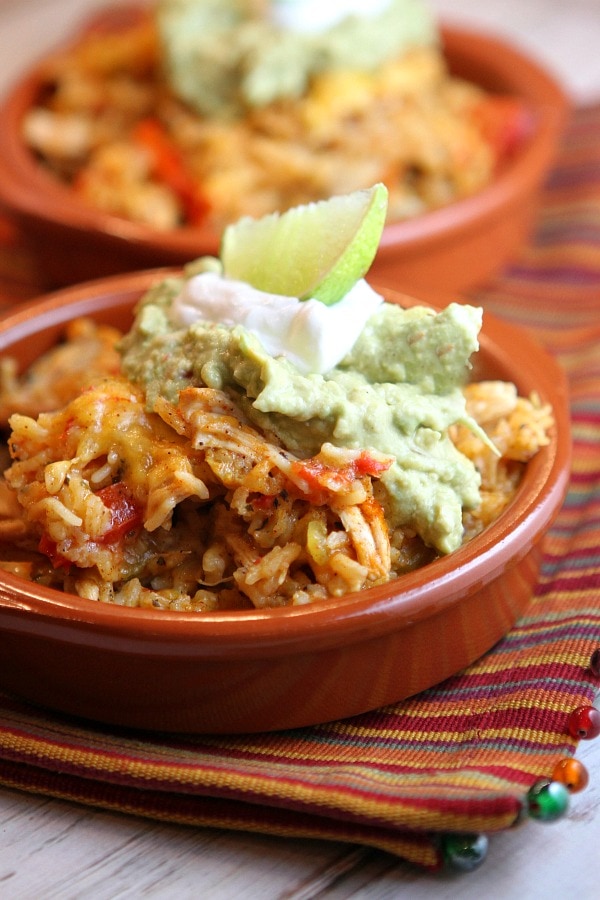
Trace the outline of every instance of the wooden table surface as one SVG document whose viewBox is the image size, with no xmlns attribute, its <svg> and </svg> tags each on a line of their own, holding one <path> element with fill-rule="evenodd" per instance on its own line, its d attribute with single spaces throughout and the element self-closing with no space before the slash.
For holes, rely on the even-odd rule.
<svg viewBox="0 0 600 900">
<path fill-rule="evenodd" d="M 577 754 L 591 774 L 587 790 L 573 797 L 569 816 L 551 826 L 532 822 L 492 837 L 487 862 L 477 871 L 462 876 L 430 875 L 410 868 L 394 857 L 377 851 L 335 843 L 268 838 L 257 835 L 163 825 L 14 791 L 0 790 L 0 896 L 5 900 L 101 898 L 249 898 L 297 900 L 317 897 L 338 898 L 455 898 L 560 898 L 571 896 L 586 900 L 599 896 L 598 851 L 600 836 L 600 739 L 581 743 Z M 561 78 L 577 103 L 600 99 L 600 0 L 485 0 L 430 0 L 432 8 L 455 21 L 497 30 L 537 56 Z M 109 0 L 0 0 L 0 88 L 88 9 L 106 5 Z"/>
</svg>

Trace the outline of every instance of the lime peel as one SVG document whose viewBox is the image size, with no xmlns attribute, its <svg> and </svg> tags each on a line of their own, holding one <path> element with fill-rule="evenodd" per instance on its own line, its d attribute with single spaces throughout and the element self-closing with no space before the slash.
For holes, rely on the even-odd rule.
<svg viewBox="0 0 600 900">
<path fill-rule="evenodd" d="M 302 300 L 314 298 L 329 306 L 342 299 L 357 281 L 366 274 L 376 255 L 387 214 L 388 191 L 384 184 L 378 183 L 369 188 L 292 208 L 283 213 L 273 213 L 258 219 L 244 217 L 224 230 L 220 253 L 224 274 L 228 278 L 246 282 L 255 288 L 273 294 L 296 297 Z"/>
</svg>

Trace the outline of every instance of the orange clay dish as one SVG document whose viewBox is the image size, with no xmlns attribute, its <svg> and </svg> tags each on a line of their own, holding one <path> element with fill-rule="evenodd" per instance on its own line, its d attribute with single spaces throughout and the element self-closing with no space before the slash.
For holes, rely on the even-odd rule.
<svg viewBox="0 0 600 900">
<path fill-rule="evenodd" d="M 514 384 L 501 381 L 465 383 L 482 319 L 482 310 L 454 302 L 438 313 L 425 306 L 390 304 L 362 278 L 375 252 L 386 213 L 386 191 L 381 186 L 258 220 L 244 220 L 225 231 L 221 259 L 201 258 L 181 272 L 159 279 L 141 298 L 132 328 L 126 334 L 79 319 L 70 326 L 65 342 L 44 355 L 22 375 L 5 359 L 0 370 L 0 413 L 10 431 L 2 494 L 3 566 L 41 584 L 99 602 L 189 612 L 208 612 L 306 605 L 382 585 L 459 548 L 497 519 L 514 496 L 527 463 L 550 439 L 553 411 L 534 396 L 520 398 Z M 314 253 L 323 265 L 322 231 L 342 235 L 341 255 L 330 237 L 330 261 L 317 271 Z M 290 268 L 268 264 L 285 249 Z M 295 280 L 293 297 L 283 291 L 282 277 Z M 254 266 L 252 280 L 239 280 L 249 265 Z"/>
<path fill-rule="evenodd" d="M 384 181 L 389 189 L 388 221 L 401 221 L 473 195 L 485 187 L 532 133 L 532 112 L 520 99 L 491 93 L 448 72 L 437 28 L 418 0 L 396 0 L 381 12 L 349 17 L 309 36 L 277 18 L 280 3 L 202 1 L 174 4 L 162 0 L 146 9 L 121 12 L 112 31 L 108 15 L 104 27 L 92 28 L 72 46 L 45 61 L 37 101 L 25 115 L 21 132 L 26 143 L 53 176 L 72 186 L 79 197 L 94 208 L 161 231 L 208 226 L 217 232 L 243 215 L 259 216 Z M 396 42 L 390 44 L 390 23 L 402 23 Z M 380 47 L 379 54 L 360 61 L 366 46 Z M 192 51 L 188 32 L 198 29 Z"/>
</svg>

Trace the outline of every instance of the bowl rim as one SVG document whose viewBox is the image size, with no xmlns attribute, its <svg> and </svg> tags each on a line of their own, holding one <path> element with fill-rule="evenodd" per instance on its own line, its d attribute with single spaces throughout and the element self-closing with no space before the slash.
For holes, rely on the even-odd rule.
<svg viewBox="0 0 600 900">
<path fill-rule="evenodd" d="M 170 652 L 255 657 L 285 645 L 309 641 L 314 648 L 339 645 L 397 629 L 436 614 L 499 577 L 505 569 L 523 558 L 540 539 L 557 515 L 567 491 L 571 456 L 570 421 L 567 378 L 558 362 L 528 332 L 485 312 L 479 346 L 492 362 L 507 352 L 502 347 L 519 348 L 519 374 L 514 380 L 553 404 L 555 420 L 551 441 L 528 464 L 518 493 L 499 519 L 461 548 L 387 584 L 301 607 L 209 613 L 192 613 L 144 610 L 100 604 L 34 584 L 8 572 L 0 572 L 0 627 L 43 633 L 58 632 L 64 637 L 77 632 L 78 644 L 83 638 L 91 644 L 108 642 L 132 652 L 146 652 L 149 643 L 155 652 L 168 647 Z M 50 328 L 57 329 L 73 318 L 91 314 L 110 322 L 110 312 L 134 303 L 149 286 L 168 275 L 181 272 L 181 268 L 165 267 L 99 279 L 53 292 L 0 315 L 0 351 L 10 353 L 10 346 Z M 429 299 L 425 301 L 382 288 L 384 295 L 393 301 L 436 306 Z"/>
<path fill-rule="evenodd" d="M 518 201 L 530 184 L 532 172 L 540 173 L 550 158 L 553 146 L 564 124 L 569 102 L 564 90 L 542 64 L 502 38 L 442 21 L 440 25 L 441 43 L 453 69 L 457 64 L 475 64 L 489 76 L 501 75 L 533 106 L 536 122 L 534 134 L 486 187 L 473 196 L 458 200 L 446 206 L 385 226 L 379 248 L 379 256 L 383 258 L 399 250 L 409 254 L 424 243 L 433 245 L 446 239 L 448 232 L 468 232 L 482 227 L 482 221 L 496 216 L 498 210 Z M 0 117 L 4 123 L 0 161 L 0 202 L 8 211 L 79 232 L 92 232 L 148 249 L 159 246 L 165 252 L 189 255 L 218 252 L 221 234 L 209 226 L 179 228 L 162 232 L 104 212 L 81 202 L 67 184 L 61 183 L 39 165 L 20 137 L 20 122 L 24 112 L 31 105 L 44 64 L 43 58 L 12 85 L 0 103 Z M 82 32 L 80 28 L 63 46 L 70 46 Z M 55 210 L 60 210 L 63 219 L 55 220 Z"/>
</svg>

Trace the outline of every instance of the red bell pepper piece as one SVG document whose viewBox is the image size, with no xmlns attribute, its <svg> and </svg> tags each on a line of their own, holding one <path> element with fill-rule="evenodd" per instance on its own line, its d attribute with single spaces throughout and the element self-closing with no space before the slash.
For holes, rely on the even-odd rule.
<svg viewBox="0 0 600 900">
<path fill-rule="evenodd" d="M 187 171 L 180 152 L 165 128 L 157 119 L 147 118 L 138 122 L 133 131 L 133 139 L 150 154 L 152 171 L 156 178 L 172 190 L 181 202 L 187 225 L 198 225 L 203 222 L 210 208 L 210 204 L 198 185 L 191 177 Z"/>
<path fill-rule="evenodd" d="M 532 113 L 522 101 L 515 97 L 500 95 L 489 95 L 476 106 L 474 113 L 476 123 L 487 142 L 492 146 L 498 163 L 510 158 L 525 142 L 532 133 L 534 125 L 534 119 Z"/>
<path fill-rule="evenodd" d="M 307 485 L 307 495 L 316 506 L 325 503 L 329 492 L 338 488 L 342 489 L 349 488 L 354 481 L 365 475 L 378 477 L 391 466 L 391 460 L 381 461 L 376 460 L 364 449 L 356 458 L 349 463 L 339 468 L 330 467 L 316 458 L 294 461 L 292 465 L 292 470 L 296 476 L 304 480 Z"/>
<path fill-rule="evenodd" d="M 73 563 L 57 551 L 57 544 L 48 535 L 43 534 L 38 544 L 38 551 L 49 558 L 54 569 L 63 568 L 68 571 L 69 571 Z"/>
<path fill-rule="evenodd" d="M 116 482 L 98 491 L 97 495 L 112 514 L 112 519 L 110 527 L 102 537 L 102 543 L 113 543 L 117 541 L 129 532 L 137 529 L 143 524 L 143 514 L 141 508 L 135 501 L 127 487 L 123 482 Z"/>
</svg>

